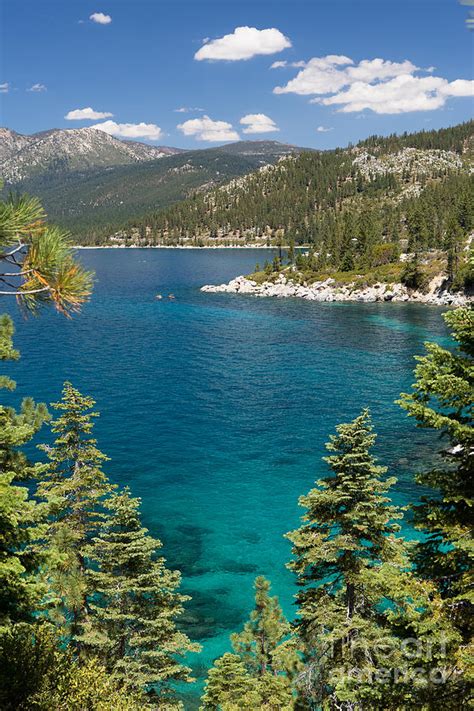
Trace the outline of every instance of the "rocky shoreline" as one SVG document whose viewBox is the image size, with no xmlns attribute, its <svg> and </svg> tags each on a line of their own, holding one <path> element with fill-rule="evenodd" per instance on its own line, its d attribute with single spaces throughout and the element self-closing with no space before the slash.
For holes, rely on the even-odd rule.
<svg viewBox="0 0 474 711">
<path fill-rule="evenodd" d="M 360 302 L 364 303 L 379 302 L 414 302 L 442 306 L 462 306 L 473 301 L 473 297 L 460 292 L 452 293 L 446 289 L 446 279 L 441 275 L 434 278 L 425 293 L 410 290 L 401 283 L 390 284 L 380 283 L 362 288 L 358 288 L 355 284 L 339 285 L 331 278 L 310 284 L 298 284 L 282 274 L 273 282 L 264 282 L 260 284 L 244 276 L 239 276 L 225 284 L 217 285 L 206 285 L 201 288 L 202 292 L 219 293 L 232 293 L 258 296 L 283 298 L 290 297 L 320 302 Z"/>
</svg>

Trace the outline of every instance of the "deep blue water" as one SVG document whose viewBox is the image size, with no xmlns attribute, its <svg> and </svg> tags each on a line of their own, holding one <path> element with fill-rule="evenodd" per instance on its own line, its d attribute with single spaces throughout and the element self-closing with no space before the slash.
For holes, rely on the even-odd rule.
<svg viewBox="0 0 474 711">
<path fill-rule="evenodd" d="M 26 394 L 47 402 L 59 399 L 62 382 L 67 379 L 96 399 L 101 415 L 95 427 L 100 447 L 112 458 L 106 467 L 113 482 L 130 485 L 133 493 L 142 497 L 145 524 L 163 540 L 167 562 L 183 571 L 183 589 L 194 597 L 187 612 L 187 630 L 204 648 L 195 665 L 199 676 L 214 657 L 229 648 L 228 634 L 242 625 L 252 605 L 252 580 L 260 573 L 270 577 L 288 615 L 293 616 L 293 577 L 284 567 L 290 556 L 290 545 L 282 536 L 296 525 L 301 512 L 296 501 L 324 471 L 324 443 L 337 423 L 354 418 L 364 406 L 370 406 L 379 436 L 376 453 L 399 479 L 394 498 L 402 504 L 417 495 L 411 477 L 430 455 L 429 433 L 417 430 L 393 400 L 413 382 L 413 356 L 422 352 L 424 339 L 449 342 L 439 309 L 411 304 L 330 304 L 201 293 L 199 285 L 224 281 L 247 271 L 264 258 L 260 250 L 99 250 L 81 252 L 80 259 L 96 272 L 97 282 L 92 300 L 72 322 L 48 311 L 39 319 L 17 320 L 16 344 L 24 354 L 19 362 L 8 366 L 8 373 L 18 381 L 15 400 Z M 175 293 L 176 301 L 154 299 L 157 293 Z"/>
</svg>

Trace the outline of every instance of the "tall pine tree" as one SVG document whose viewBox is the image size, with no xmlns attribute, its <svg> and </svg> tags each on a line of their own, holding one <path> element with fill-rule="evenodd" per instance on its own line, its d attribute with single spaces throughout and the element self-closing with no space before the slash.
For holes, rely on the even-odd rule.
<svg viewBox="0 0 474 711">
<path fill-rule="evenodd" d="M 48 560 L 44 571 L 49 590 L 45 603 L 51 619 L 63 625 L 69 639 L 78 641 L 88 614 L 88 604 L 87 554 L 88 546 L 99 525 L 102 516 L 101 505 L 104 498 L 111 490 L 111 486 L 101 467 L 107 457 L 98 449 L 96 440 L 91 436 L 93 421 L 97 414 L 91 410 L 95 404 L 92 399 L 83 395 L 68 382 L 64 386 L 62 400 L 52 406 L 61 413 L 53 423 L 52 429 L 57 436 L 52 446 L 42 445 L 49 459 L 48 464 L 39 467 L 37 473 L 41 478 L 37 487 L 37 496 L 41 501 L 47 520 L 47 528 L 41 530 L 39 545 L 48 549 Z"/>
<path fill-rule="evenodd" d="M 235 709 L 240 708 L 286 710 L 294 708 L 294 699 L 292 681 L 300 667 L 300 656 L 296 647 L 295 640 L 291 635 L 291 627 L 284 616 L 276 596 L 269 596 L 271 583 L 262 576 L 255 579 L 255 607 L 241 632 L 230 635 L 235 654 L 225 654 L 217 660 L 208 675 L 205 693 L 202 699 L 204 709 Z"/>
<path fill-rule="evenodd" d="M 443 445 L 435 465 L 417 477 L 418 483 L 429 488 L 431 494 L 424 494 L 420 504 L 413 506 L 415 524 L 424 534 L 416 546 L 413 557 L 419 575 L 434 583 L 443 598 L 446 613 L 461 634 L 462 644 L 458 653 L 458 674 L 461 684 L 467 668 L 466 656 L 468 645 L 472 643 L 472 616 L 474 601 L 472 594 L 472 572 L 474 568 L 474 545 L 472 531 L 472 519 L 474 507 L 472 482 L 474 470 L 474 438 L 473 415 L 474 391 L 474 310 L 468 307 L 449 312 L 443 317 L 452 329 L 456 347 L 448 350 L 435 343 L 426 343 L 427 354 L 417 358 L 416 381 L 411 394 L 402 394 L 401 405 L 416 422 L 419 427 L 431 429 L 439 434 Z"/>
<path fill-rule="evenodd" d="M 317 481 L 314 489 L 300 499 L 300 503 L 306 510 L 301 527 L 287 535 L 293 544 L 294 559 L 288 566 L 297 573 L 300 590 L 297 595 L 300 619 L 296 627 L 305 656 L 306 669 L 301 686 L 302 693 L 318 708 L 339 709 L 368 708 L 380 700 L 380 689 L 376 681 L 377 670 L 386 665 L 386 658 L 377 652 L 379 640 L 390 635 L 385 610 L 391 599 L 390 587 L 393 583 L 393 570 L 404 564 L 403 545 L 396 535 L 399 527 L 393 520 L 401 518 L 399 511 L 389 503 L 387 494 L 395 479 L 383 479 L 386 469 L 378 465 L 370 451 L 375 441 L 369 414 L 367 410 L 349 424 L 341 424 L 326 446 L 332 454 L 325 458 L 333 474 Z M 387 575 L 375 575 L 385 566 Z M 382 584 L 385 576 L 387 580 L 387 588 Z"/>
<path fill-rule="evenodd" d="M 150 535 L 142 525 L 139 512 L 140 499 L 132 498 L 127 488 L 119 493 L 114 493 L 105 501 L 105 515 L 90 549 L 90 555 L 97 568 L 89 574 L 94 592 L 88 628 L 83 639 L 85 644 L 102 658 L 109 671 L 134 688 L 149 690 L 153 698 L 157 693 L 162 704 L 169 695 L 169 681 L 190 681 L 189 670 L 180 660 L 188 651 L 200 651 L 176 625 L 187 598 L 178 592 L 181 578 L 179 572 L 169 570 L 158 553 L 161 543 Z"/>
<path fill-rule="evenodd" d="M 18 413 L 14 408 L 0 405 L 0 626 L 3 627 L 20 620 L 26 620 L 32 618 L 35 603 L 40 593 L 40 589 L 35 576 L 40 557 L 34 554 L 28 548 L 39 520 L 39 512 L 26 487 L 18 483 L 28 477 L 31 467 L 26 456 L 19 448 L 31 440 L 49 414 L 44 405 L 36 405 L 28 398 L 23 401 L 21 409 Z M 0 319 L 0 361 L 18 360 L 20 354 L 13 347 L 14 326 L 9 316 L 3 315 Z M 16 383 L 3 374 L 0 378 L 0 388 L 15 390 Z"/>
<path fill-rule="evenodd" d="M 255 579 L 255 607 L 240 633 L 235 633 L 230 637 L 234 650 L 241 658 L 249 672 L 255 676 L 262 676 L 268 672 L 274 675 L 282 673 L 293 677 L 298 667 L 299 658 L 296 651 L 294 641 L 291 637 L 291 626 L 284 616 L 277 597 L 270 594 L 271 583 L 261 575 Z"/>
</svg>

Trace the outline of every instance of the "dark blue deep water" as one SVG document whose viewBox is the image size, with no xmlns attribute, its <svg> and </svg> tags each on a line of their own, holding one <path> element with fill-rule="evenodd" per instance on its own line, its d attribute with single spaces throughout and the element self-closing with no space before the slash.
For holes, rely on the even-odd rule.
<svg viewBox="0 0 474 711">
<path fill-rule="evenodd" d="M 267 255 L 251 250 L 99 250 L 81 252 L 80 259 L 96 272 L 97 282 L 92 300 L 72 322 L 48 311 L 38 319 L 23 320 L 16 314 L 17 344 L 24 356 L 7 370 L 18 382 L 15 400 L 29 394 L 48 403 L 59 398 L 62 382 L 67 379 L 96 400 L 101 416 L 95 427 L 100 447 L 112 458 L 106 467 L 113 482 L 130 485 L 133 494 L 142 497 L 145 524 L 163 540 L 166 560 L 183 572 L 183 589 L 194 598 L 187 608 L 186 627 L 191 637 L 203 643 L 203 653 L 196 658 L 195 671 L 200 678 L 214 657 L 229 648 L 228 634 L 241 626 L 252 605 L 252 581 L 258 573 L 269 576 L 287 614 L 293 616 L 293 576 L 284 568 L 291 550 L 283 535 L 298 524 L 298 499 L 324 471 L 324 443 L 337 423 L 354 418 L 364 406 L 370 406 L 379 436 L 376 453 L 399 479 L 394 498 L 402 504 L 417 495 L 412 476 L 430 456 L 430 434 L 416 429 L 393 400 L 413 382 L 413 355 L 422 353 L 425 339 L 448 343 L 440 309 L 411 304 L 319 304 L 290 299 L 281 300 L 199 292 L 203 283 L 218 283 L 250 270 Z M 155 300 L 156 293 L 175 293 L 176 301 Z"/>
</svg>

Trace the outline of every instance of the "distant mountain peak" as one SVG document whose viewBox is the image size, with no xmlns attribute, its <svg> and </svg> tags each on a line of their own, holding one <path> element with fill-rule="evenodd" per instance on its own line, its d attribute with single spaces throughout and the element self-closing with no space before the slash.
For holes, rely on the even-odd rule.
<svg viewBox="0 0 474 711">
<path fill-rule="evenodd" d="M 0 158 L 1 162 L 0 175 L 7 183 L 15 184 L 39 174 L 50 172 L 56 173 L 106 168 L 160 159 L 166 156 L 181 152 L 180 149 L 150 145 L 136 141 L 123 141 L 100 130 L 89 127 L 80 128 L 52 129 L 29 135 L 20 134 L 8 128 L 0 128 Z"/>
</svg>

